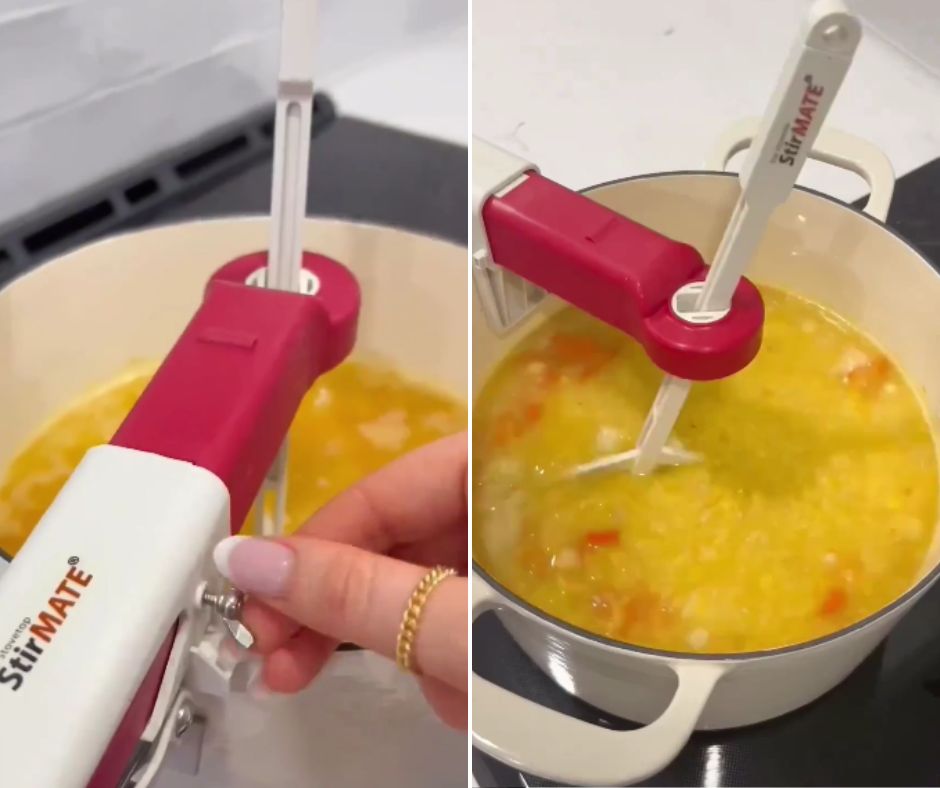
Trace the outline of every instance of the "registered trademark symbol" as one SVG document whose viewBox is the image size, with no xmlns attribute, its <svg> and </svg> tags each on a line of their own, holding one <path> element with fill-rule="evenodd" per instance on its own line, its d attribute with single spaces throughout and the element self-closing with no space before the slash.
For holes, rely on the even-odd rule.
<svg viewBox="0 0 940 788">
<path fill-rule="evenodd" d="M 77 556 L 73 556 L 68 559 L 68 564 L 72 566 L 76 566 L 79 562 L 79 558 Z"/>
</svg>

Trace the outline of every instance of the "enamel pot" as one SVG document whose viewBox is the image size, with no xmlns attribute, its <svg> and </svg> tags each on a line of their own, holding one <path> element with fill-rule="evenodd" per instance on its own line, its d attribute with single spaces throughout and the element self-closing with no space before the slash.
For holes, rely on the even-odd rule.
<svg viewBox="0 0 940 788">
<path fill-rule="evenodd" d="M 88 392 L 119 378 L 133 365 L 162 359 L 199 305 L 209 276 L 228 261 L 268 247 L 269 221 L 265 218 L 241 218 L 178 224 L 110 238 L 79 249 L 25 273 L 0 288 L 0 474 L 16 454 L 49 421 Z M 198 778 L 182 777 L 169 767 L 159 776 L 156 788 L 224 785 L 236 788 L 335 786 L 341 784 L 446 785 L 465 778 L 466 738 L 438 724 L 414 684 L 377 656 L 356 651 L 339 653 L 324 677 L 303 693 L 259 706 L 236 694 L 223 701 L 204 700 L 209 717 Z M 331 257 L 349 267 L 362 287 L 362 310 L 354 358 L 375 359 L 464 402 L 467 396 L 467 276 L 465 247 L 395 229 L 313 218 L 304 225 L 304 248 Z M 355 757 L 368 748 L 370 758 Z"/>
<path fill-rule="evenodd" d="M 936 538 L 920 577 L 901 598 L 857 624 L 819 640 L 772 651 L 733 655 L 689 655 L 632 647 L 584 632 L 531 607 L 476 566 L 472 584 L 474 617 L 494 609 L 513 638 L 541 670 L 565 690 L 604 711 L 643 725 L 627 732 L 604 729 L 536 705 L 475 675 L 473 679 L 473 736 L 475 747 L 512 766 L 565 784 L 606 785 L 635 783 L 661 770 L 679 753 L 694 730 L 734 728 L 768 720 L 807 704 L 839 683 L 861 663 L 938 578 L 939 547 Z M 822 194 L 798 187 L 776 212 L 748 274 L 755 282 L 788 289 L 834 310 L 877 340 L 922 390 L 932 422 L 940 411 L 940 307 L 940 277 L 923 256 L 884 224 L 894 185 L 892 168 L 880 151 L 849 135 L 824 130 L 811 156 L 855 172 L 867 180 L 872 192 L 864 211 Z M 729 159 L 753 140 L 754 125 L 738 126 L 724 139 L 708 171 L 650 174 L 612 182 L 585 190 L 592 199 L 670 237 L 694 245 L 707 260 L 712 258 L 739 193 L 738 177 L 723 171 Z M 473 314 L 473 387 L 477 392 L 493 368 L 520 337 L 498 338 L 489 331 L 478 303 Z M 548 304 L 524 326 L 535 327 L 554 306 Z"/>
</svg>

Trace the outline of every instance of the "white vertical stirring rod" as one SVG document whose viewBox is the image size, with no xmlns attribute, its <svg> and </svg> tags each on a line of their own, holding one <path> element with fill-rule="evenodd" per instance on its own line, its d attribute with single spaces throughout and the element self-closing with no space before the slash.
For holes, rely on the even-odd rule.
<svg viewBox="0 0 940 788">
<path fill-rule="evenodd" d="M 316 21 L 316 0 L 282 0 L 281 48 L 275 123 L 271 218 L 271 235 L 267 266 L 266 287 L 292 291 L 299 291 L 302 254 L 302 227 L 306 212 L 306 200 L 314 87 L 313 80 Z"/>
<path fill-rule="evenodd" d="M 307 187 L 314 87 L 313 79 L 317 0 L 282 0 L 281 43 L 275 125 L 271 212 L 271 232 L 265 281 L 265 287 L 296 292 L 301 289 L 302 231 L 307 205 Z M 286 438 L 266 478 L 256 504 L 256 532 L 269 536 L 283 533 L 286 509 L 287 478 L 286 473 L 287 443 Z M 265 518 L 265 500 L 271 492 L 275 498 L 274 519 Z"/>
<path fill-rule="evenodd" d="M 726 313 L 740 278 L 758 246 L 774 210 L 785 201 L 793 187 L 847 71 L 861 37 L 861 26 L 840 0 L 822 0 L 813 5 L 787 61 L 740 174 L 741 193 L 705 281 L 697 296 L 692 314 L 711 313 L 713 319 Z M 643 475 L 664 464 L 676 465 L 694 460 L 694 455 L 665 447 L 692 386 L 690 381 L 667 375 L 662 383 L 633 450 L 600 459 L 574 469 L 574 475 L 631 464 L 633 473 Z"/>
</svg>

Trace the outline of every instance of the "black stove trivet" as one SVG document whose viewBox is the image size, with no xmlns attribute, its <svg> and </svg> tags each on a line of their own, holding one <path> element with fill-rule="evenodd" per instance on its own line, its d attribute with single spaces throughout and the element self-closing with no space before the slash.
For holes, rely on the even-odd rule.
<svg viewBox="0 0 940 788">
<path fill-rule="evenodd" d="M 696 734 L 671 766 L 644 784 L 655 786 L 940 786 L 940 583 L 905 616 L 885 643 L 843 683 L 809 706 L 781 718 L 760 725 L 729 732 Z M 482 676 L 535 702 L 595 724 L 623 730 L 636 726 L 613 718 L 565 693 L 528 660 L 491 613 L 484 615 L 473 628 L 473 669 Z M 887 224 L 916 246 L 940 269 L 940 158 L 898 179 Z M 514 788 L 558 785 L 514 770 L 474 750 L 471 767 L 481 788 Z"/>
</svg>

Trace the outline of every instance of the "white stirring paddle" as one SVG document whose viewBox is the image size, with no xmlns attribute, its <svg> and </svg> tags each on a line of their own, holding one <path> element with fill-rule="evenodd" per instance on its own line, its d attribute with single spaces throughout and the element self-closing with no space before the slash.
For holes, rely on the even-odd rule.
<svg viewBox="0 0 940 788">
<path fill-rule="evenodd" d="M 275 122 L 271 214 L 271 232 L 265 279 L 265 287 L 296 292 L 303 290 L 301 277 L 303 248 L 302 231 L 307 205 L 307 187 L 314 88 L 313 77 L 317 0 L 283 0 L 282 7 L 280 60 Z M 286 471 L 287 443 L 285 439 L 260 491 L 256 507 L 256 532 L 269 536 L 283 533 L 286 513 L 287 479 Z M 270 494 L 274 495 L 274 518 L 266 518 L 264 502 Z"/>
<path fill-rule="evenodd" d="M 850 65 L 861 36 L 861 25 L 840 0 L 819 0 L 812 7 L 786 63 L 740 175 L 741 193 L 704 283 L 695 295 L 693 308 L 680 316 L 693 322 L 710 322 L 726 314 L 737 285 L 761 240 L 774 210 L 784 202 L 792 189 Z M 666 375 L 641 430 L 637 446 L 630 451 L 602 458 L 573 468 L 571 475 L 629 467 L 634 474 L 645 475 L 659 466 L 686 464 L 700 460 L 695 454 L 666 446 L 692 385 L 690 381 Z"/>
</svg>

